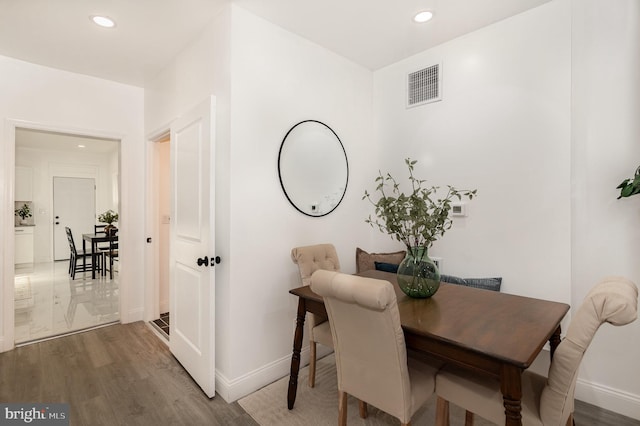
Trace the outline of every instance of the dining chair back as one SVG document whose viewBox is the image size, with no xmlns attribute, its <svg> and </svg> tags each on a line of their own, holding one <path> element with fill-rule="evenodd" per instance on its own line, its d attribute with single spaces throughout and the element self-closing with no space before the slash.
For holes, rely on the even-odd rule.
<svg viewBox="0 0 640 426">
<path fill-rule="evenodd" d="M 617 326 L 629 324 L 637 318 L 638 290 L 634 283 L 622 277 L 609 277 L 596 285 L 587 295 L 571 322 L 565 337 L 556 350 L 549 371 L 547 384 L 542 392 L 540 400 L 540 414 L 543 424 L 547 425 L 556 424 L 564 424 L 563 419 L 567 419 L 573 412 L 574 406 L 574 394 L 580 363 L 596 332 L 604 322 Z"/>
<path fill-rule="evenodd" d="M 108 271 L 110 275 L 110 279 L 114 279 L 114 262 L 119 260 L 118 239 L 115 233 L 111 233 L 108 237 L 108 246 L 105 252 L 104 250 L 103 270 L 106 275 L 106 271 Z"/>
<path fill-rule="evenodd" d="M 293 248 L 291 252 L 292 261 L 298 266 L 301 279 L 303 285 L 309 285 L 312 275 L 316 270 L 320 269 L 332 271 L 340 271 L 340 264 L 336 249 L 332 244 L 319 244 Z"/>
<path fill-rule="evenodd" d="M 340 271 L 340 262 L 335 247 L 331 244 L 320 244 L 307 246 L 296 247 L 291 250 L 291 256 L 293 263 L 297 265 L 299 272 L 302 285 L 310 285 L 311 277 L 315 271 L 320 269 L 332 271 Z M 329 322 L 324 318 L 310 313 L 307 320 L 309 339 L 310 353 L 309 376 L 309 386 L 314 388 L 315 384 L 317 349 L 317 343 L 333 348 L 333 344 Z"/>
<path fill-rule="evenodd" d="M 65 227 L 65 230 L 69 245 L 70 251 L 69 268 L 68 273 L 74 281 L 77 272 L 86 272 L 92 270 L 92 260 L 94 257 L 91 253 L 86 253 L 81 250 L 77 250 L 75 244 L 72 232 L 69 227 Z M 95 257 L 98 262 L 99 262 L 99 257 Z"/>
<path fill-rule="evenodd" d="M 399 419 L 403 425 L 409 424 L 412 416 L 433 394 L 437 369 L 412 359 L 410 366 L 394 288 L 391 283 L 387 281 L 322 270 L 318 270 L 311 276 L 311 290 L 323 297 L 331 326 L 336 359 L 339 397 L 339 424 L 346 424 L 346 399 L 348 394 Z"/>
<path fill-rule="evenodd" d="M 105 224 L 95 224 L 94 227 L 94 234 L 97 235 L 102 236 L 106 236 L 106 232 L 105 230 L 107 225 Z M 103 243 L 101 242 L 96 244 L 97 249 L 101 251 L 101 253 L 103 253 L 109 250 L 109 243 L 107 242 Z M 105 272 L 103 269 L 103 273 Z"/>
<path fill-rule="evenodd" d="M 522 425 L 550 425 L 557 426 L 573 424 L 574 396 L 580 363 L 596 332 L 604 322 L 617 326 L 625 325 L 637 319 L 638 289 L 634 283 L 622 277 L 607 277 L 592 288 L 575 314 L 569 326 L 565 337 L 558 346 L 553 356 L 547 378 L 528 371 L 522 374 Z M 436 380 L 436 393 L 445 403 L 438 402 L 437 425 L 447 425 L 447 403 L 451 402 L 493 422 L 504 423 L 504 405 L 498 382 L 493 380 L 482 378 L 470 372 L 448 367 L 440 372 Z"/>
</svg>

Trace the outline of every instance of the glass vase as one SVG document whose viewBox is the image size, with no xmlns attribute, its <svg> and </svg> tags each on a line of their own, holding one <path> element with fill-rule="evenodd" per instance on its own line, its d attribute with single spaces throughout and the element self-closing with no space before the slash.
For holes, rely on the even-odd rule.
<svg viewBox="0 0 640 426">
<path fill-rule="evenodd" d="M 397 281 L 399 286 L 404 293 L 411 297 L 418 298 L 428 298 L 435 294 L 439 288 L 440 284 L 440 273 L 434 262 L 428 257 L 426 247 L 409 247 L 405 257 L 398 267 L 397 276 Z"/>
</svg>

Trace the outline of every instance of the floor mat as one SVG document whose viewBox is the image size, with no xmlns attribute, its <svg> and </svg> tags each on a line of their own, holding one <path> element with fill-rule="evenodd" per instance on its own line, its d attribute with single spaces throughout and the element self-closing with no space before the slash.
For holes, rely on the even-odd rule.
<svg viewBox="0 0 640 426">
<path fill-rule="evenodd" d="M 170 325 L 170 316 L 168 312 L 161 314 L 159 319 L 157 319 L 150 322 L 153 324 L 168 340 L 169 338 L 170 328 L 169 323 Z"/>
</svg>

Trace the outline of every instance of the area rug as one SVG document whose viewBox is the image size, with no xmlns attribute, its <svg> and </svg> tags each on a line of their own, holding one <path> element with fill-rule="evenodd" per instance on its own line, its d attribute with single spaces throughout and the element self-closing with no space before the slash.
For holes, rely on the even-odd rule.
<svg viewBox="0 0 640 426">
<path fill-rule="evenodd" d="M 308 387 L 308 367 L 301 369 L 299 374 L 297 396 L 293 410 L 287 410 L 287 392 L 289 377 L 287 376 L 237 401 L 242 407 L 256 422 L 262 426 L 336 426 L 338 416 L 338 398 L 335 362 L 333 354 L 318 361 L 316 375 L 316 383 L 314 388 Z M 398 426 L 399 420 L 369 405 L 369 414 L 367 419 L 360 419 L 358 412 L 358 404 L 356 398 L 348 397 L 348 425 L 380 426 L 389 425 Z M 431 425 L 435 423 L 435 407 L 436 395 L 412 417 L 412 425 Z M 451 424 L 464 424 L 464 410 L 451 404 Z M 477 426 L 492 425 L 476 415 L 474 424 Z"/>
</svg>

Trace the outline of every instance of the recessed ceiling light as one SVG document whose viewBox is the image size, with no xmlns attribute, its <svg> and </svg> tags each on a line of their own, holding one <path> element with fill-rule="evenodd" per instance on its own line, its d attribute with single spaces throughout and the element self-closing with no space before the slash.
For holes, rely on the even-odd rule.
<svg viewBox="0 0 640 426">
<path fill-rule="evenodd" d="M 94 15 L 90 16 L 91 20 L 96 24 L 102 27 L 108 28 L 112 28 L 115 27 L 115 21 L 108 17 L 104 16 L 97 15 Z"/>
<path fill-rule="evenodd" d="M 417 13 L 414 17 L 414 22 L 419 23 L 423 23 L 428 21 L 432 19 L 433 15 L 434 14 L 430 11 L 422 11 Z"/>
<path fill-rule="evenodd" d="M 79 148 L 84 148 L 87 146 L 80 144 L 76 146 Z"/>
</svg>

